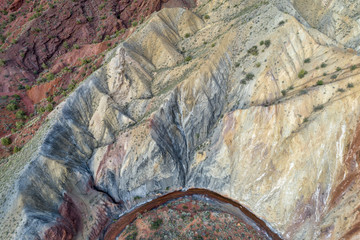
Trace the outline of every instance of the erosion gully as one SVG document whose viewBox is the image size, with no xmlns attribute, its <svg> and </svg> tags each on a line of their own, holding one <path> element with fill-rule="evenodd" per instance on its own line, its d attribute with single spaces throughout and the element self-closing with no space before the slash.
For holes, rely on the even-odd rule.
<svg viewBox="0 0 360 240">
<path fill-rule="evenodd" d="M 137 218 L 138 214 L 142 214 L 147 211 L 151 210 L 160 206 L 172 200 L 188 196 L 197 195 L 201 195 L 211 199 L 219 201 L 222 204 L 229 204 L 237 209 L 241 211 L 241 215 L 243 215 L 247 218 L 253 221 L 256 226 L 263 231 L 272 239 L 276 240 L 280 240 L 281 238 L 267 226 L 265 222 L 257 217 L 251 212 L 246 208 L 237 202 L 223 196 L 219 194 L 206 189 L 193 188 L 185 191 L 175 191 L 155 199 L 142 205 L 128 213 L 124 215 L 119 219 L 115 222 L 108 226 L 103 236 L 103 240 L 115 240 L 126 227 L 126 226 L 130 224 Z"/>
</svg>

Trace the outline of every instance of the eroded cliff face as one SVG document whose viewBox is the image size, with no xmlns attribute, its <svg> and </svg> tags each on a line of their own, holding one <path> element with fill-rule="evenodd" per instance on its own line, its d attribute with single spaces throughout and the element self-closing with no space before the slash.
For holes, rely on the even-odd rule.
<svg viewBox="0 0 360 240">
<path fill-rule="evenodd" d="M 2 194 L 1 225 L 3 238 L 28 239 L 97 239 L 111 219 L 141 203 L 177 189 L 206 188 L 236 200 L 262 219 L 276 232 L 285 239 L 334 239 L 355 237 L 359 232 L 359 133 L 360 96 L 359 91 L 360 57 L 330 35 L 310 27 L 296 3 L 281 1 L 229 1 L 198 1 L 198 7 L 192 12 L 181 8 L 165 9 L 153 15 L 130 37 L 107 55 L 103 67 L 94 73 L 49 117 L 49 121 L 23 151 L 12 157 L 4 168 Z M 141 196 L 141 200 L 134 201 L 134 196 Z"/>
</svg>

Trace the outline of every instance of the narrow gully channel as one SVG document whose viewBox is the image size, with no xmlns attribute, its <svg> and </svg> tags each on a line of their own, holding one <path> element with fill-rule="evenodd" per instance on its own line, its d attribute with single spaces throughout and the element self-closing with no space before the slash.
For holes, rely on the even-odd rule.
<svg viewBox="0 0 360 240">
<path fill-rule="evenodd" d="M 109 225 L 105 231 L 103 239 L 106 240 L 115 240 L 118 235 L 120 235 L 123 230 L 137 218 L 138 214 L 142 214 L 145 212 L 153 209 L 172 200 L 187 196 L 196 195 L 202 195 L 211 199 L 214 199 L 223 203 L 229 204 L 235 207 L 240 210 L 243 214 L 254 222 L 258 227 L 266 232 L 268 236 L 275 240 L 280 240 L 281 238 L 267 226 L 265 222 L 257 217 L 251 212 L 246 208 L 240 204 L 234 201 L 219 194 L 206 189 L 193 188 L 186 191 L 176 191 L 165 195 L 155 199 L 142 205 L 130 212 L 124 215 L 119 219 L 115 222 Z"/>
</svg>

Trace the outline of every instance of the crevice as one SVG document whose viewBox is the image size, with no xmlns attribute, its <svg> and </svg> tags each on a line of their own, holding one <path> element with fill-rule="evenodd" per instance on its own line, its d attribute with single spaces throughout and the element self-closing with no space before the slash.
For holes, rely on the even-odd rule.
<svg viewBox="0 0 360 240">
<path fill-rule="evenodd" d="M 98 192 L 103 194 L 110 199 L 111 203 L 116 204 L 123 204 L 123 201 L 119 200 L 120 201 L 116 201 L 110 194 L 96 186 L 94 182 L 94 180 L 91 174 L 91 179 L 92 185 L 91 187 Z"/>
</svg>

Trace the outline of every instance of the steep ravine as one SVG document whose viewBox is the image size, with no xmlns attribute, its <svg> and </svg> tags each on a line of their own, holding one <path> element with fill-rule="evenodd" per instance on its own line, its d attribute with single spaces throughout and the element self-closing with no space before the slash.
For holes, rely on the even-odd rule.
<svg viewBox="0 0 360 240">
<path fill-rule="evenodd" d="M 207 189 L 240 203 L 261 219 L 283 239 L 335 239 L 354 236 L 358 233 L 359 215 L 357 198 L 360 188 L 356 177 L 358 173 L 357 134 L 360 104 L 359 57 L 322 33 L 303 24 L 274 4 L 264 1 L 234 1 L 199 1 L 195 13 L 181 8 L 165 9 L 153 15 L 125 41 L 108 53 L 102 67 L 91 75 L 53 114 L 38 137 L 23 151 L 12 157 L 12 162 L 3 170 L 21 172 L 21 178 L 1 178 L 4 205 L 1 210 L 0 228 L 8 230 L 1 233 L 3 239 L 98 239 L 107 225 L 118 216 L 140 204 L 168 193 L 182 189 L 197 188 Z M 12 194 L 4 194 L 7 189 L 16 189 Z M 142 197 L 136 202 L 133 197 Z M 266 45 L 259 42 L 269 40 Z"/>
</svg>

